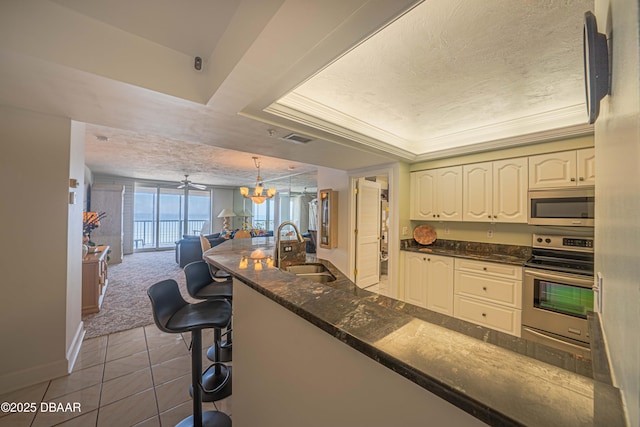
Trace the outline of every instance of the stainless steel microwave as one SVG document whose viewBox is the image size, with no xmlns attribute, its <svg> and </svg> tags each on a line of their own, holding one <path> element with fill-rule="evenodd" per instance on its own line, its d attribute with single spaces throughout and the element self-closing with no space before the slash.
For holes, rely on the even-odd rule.
<svg viewBox="0 0 640 427">
<path fill-rule="evenodd" d="M 594 218 L 595 200 L 593 188 L 571 188 L 567 189 L 540 190 L 529 191 L 528 204 L 529 202 L 528 223 L 532 225 L 580 226 L 594 226 Z"/>
</svg>

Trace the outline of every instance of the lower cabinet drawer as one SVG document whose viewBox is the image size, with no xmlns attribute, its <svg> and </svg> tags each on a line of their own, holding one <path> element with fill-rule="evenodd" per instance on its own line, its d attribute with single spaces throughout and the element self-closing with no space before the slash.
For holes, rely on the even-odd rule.
<svg viewBox="0 0 640 427">
<path fill-rule="evenodd" d="M 521 333 L 521 310 L 492 304 L 458 295 L 454 296 L 454 317 L 496 330 L 514 335 L 519 337 Z"/>
<path fill-rule="evenodd" d="M 490 303 L 504 304 L 514 308 L 521 308 L 522 304 L 522 280 L 503 279 L 490 277 L 464 271 L 455 271 L 455 292 L 469 297 L 483 300 Z"/>
</svg>

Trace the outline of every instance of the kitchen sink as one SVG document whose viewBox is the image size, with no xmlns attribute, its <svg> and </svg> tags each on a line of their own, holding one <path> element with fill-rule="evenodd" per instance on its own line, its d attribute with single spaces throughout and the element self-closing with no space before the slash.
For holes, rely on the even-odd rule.
<svg viewBox="0 0 640 427">
<path fill-rule="evenodd" d="M 318 263 L 306 263 L 304 264 L 298 264 L 285 267 L 283 270 L 314 281 L 322 283 L 334 282 L 337 278 L 331 273 L 325 265 Z"/>
</svg>

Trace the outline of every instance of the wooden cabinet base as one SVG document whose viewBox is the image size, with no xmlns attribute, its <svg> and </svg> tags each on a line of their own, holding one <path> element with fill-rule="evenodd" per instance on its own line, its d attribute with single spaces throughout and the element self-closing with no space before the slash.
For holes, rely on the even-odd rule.
<svg viewBox="0 0 640 427">
<path fill-rule="evenodd" d="M 99 312 L 105 293 L 108 283 L 108 279 L 107 272 L 108 268 L 107 261 L 107 254 L 109 250 L 109 246 L 98 246 L 98 252 L 89 254 L 83 258 L 82 273 L 82 315 L 85 315 Z"/>
</svg>

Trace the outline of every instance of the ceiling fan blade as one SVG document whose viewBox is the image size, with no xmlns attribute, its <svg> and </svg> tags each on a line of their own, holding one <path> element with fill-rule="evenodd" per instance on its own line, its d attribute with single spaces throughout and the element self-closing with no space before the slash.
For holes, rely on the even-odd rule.
<svg viewBox="0 0 640 427">
<path fill-rule="evenodd" d="M 203 190 L 207 188 L 205 185 L 195 184 L 190 183 L 189 185 L 194 188 L 196 189 Z"/>
<path fill-rule="evenodd" d="M 178 186 L 177 189 L 181 189 L 185 188 L 185 184 L 182 184 Z"/>
</svg>

